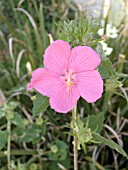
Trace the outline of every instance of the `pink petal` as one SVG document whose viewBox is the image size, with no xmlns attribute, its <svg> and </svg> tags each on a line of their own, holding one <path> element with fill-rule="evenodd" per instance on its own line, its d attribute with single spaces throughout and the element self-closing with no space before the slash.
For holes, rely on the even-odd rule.
<svg viewBox="0 0 128 170">
<path fill-rule="evenodd" d="M 50 104 L 51 108 L 53 108 L 56 112 L 65 113 L 69 112 L 71 110 L 75 107 L 80 96 L 79 92 L 75 84 L 74 86 L 72 86 L 70 90 L 67 90 L 67 86 L 63 86 L 57 90 L 55 94 L 54 92 L 54 95 L 50 97 Z"/>
<path fill-rule="evenodd" d="M 46 50 L 44 56 L 44 67 L 52 72 L 52 71 L 58 74 L 62 74 L 64 69 L 68 68 L 67 67 L 68 62 L 71 51 L 70 46 L 68 43 L 61 40 L 57 40 L 53 42 Z"/>
<path fill-rule="evenodd" d="M 101 61 L 100 57 L 91 47 L 85 46 L 80 46 L 76 47 L 72 49 L 70 58 L 69 63 L 69 68 L 73 70 L 75 70 L 75 72 L 87 71 L 94 70 L 99 65 Z"/>
<path fill-rule="evenodd" d="M 28 91 L 32 90 L 31 83 L 28 83 L 26 87 L 26 88 Z"/>
<path fill-rule="evenodd" d="M 99 99 L 100 98 L 101 98 L 103 91 L 103 81 L 98 71 L 94 70 L 92 71 L 90 71 L 78 73 L 76 75 L 76 83 L 79 90 L 80 94 L 88 103 L 92 103 Z"/>
<path fill-rule="evenodd" d="M 40 93 L 44 95 L 49 97 L 55 93 L 58 89 L 59 88 L 63 85 L 62 81 L 59 75 L 58 75 L 54 73 L 52 73 L 47 70 L 43 68 L 39 68 L 35 70 L 32 74 L 32 76 L 31 81 L 29 86 L 30 86 L 35 89 Z"/>
</svg>

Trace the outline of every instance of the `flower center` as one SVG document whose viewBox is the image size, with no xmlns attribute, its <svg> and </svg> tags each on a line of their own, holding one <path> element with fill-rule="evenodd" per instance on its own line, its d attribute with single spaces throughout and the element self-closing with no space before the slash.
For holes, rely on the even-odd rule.
<svg viewBox="0 0 128 170">
<path fill-rule="evenodd" d="M 71 86 L 75 84 L 75 75 L 73 71 L 71 70 L 68 70 L 64 71 L 64 76 L 63 74 L 62 78 L 64 82 L 67 86 L 67 89 L 70 90 Z"/>
</svg>

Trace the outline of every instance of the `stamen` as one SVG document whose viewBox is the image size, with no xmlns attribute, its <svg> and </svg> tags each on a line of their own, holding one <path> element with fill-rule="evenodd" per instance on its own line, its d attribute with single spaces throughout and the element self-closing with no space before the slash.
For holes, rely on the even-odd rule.
<svg viewBox="0 0 128 170">
<path fill-rule="evenodd" d="M 75 83 L 75 76 L 73 72 L 69 70 L 66 70 L 65 75 L 61 78 L 65 81 L 64 82 L 67 86 L 67 90 L 70 90 L 72 85 L 76 84 Z"/>
<path fill-rule="evenodd" d="M 70 90 L 71 86 L 71 82 L 67 82 L 68 90 Z"/>
</svg>

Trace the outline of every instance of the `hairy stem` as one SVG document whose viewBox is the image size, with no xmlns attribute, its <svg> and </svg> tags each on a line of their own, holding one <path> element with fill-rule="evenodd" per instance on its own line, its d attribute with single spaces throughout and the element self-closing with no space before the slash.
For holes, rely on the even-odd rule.
<svg viewBox="0 0 128 170">
<path fill-rule="evenodd" d="M 78 140 L 77 136 L 74 136 L 74 170 L 78 170 Z M 76 120 L 76 106 L 72 111 L 72 115 L 73 129 L 73 134 L 76 134 L 76 127 L 77 129 Z"/>
</svg>

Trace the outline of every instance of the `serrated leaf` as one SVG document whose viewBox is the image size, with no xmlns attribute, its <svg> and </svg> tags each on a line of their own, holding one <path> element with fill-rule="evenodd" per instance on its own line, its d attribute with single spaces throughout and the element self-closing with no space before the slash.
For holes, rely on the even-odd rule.
<svg viewBox="0 0 128 170">
<path fill-rule="evenodd" d="M 115 92 L 117 88 L 122 86 L 123 85 L 121 81 L 119 81 L 116 77 L 110 76 L 109 79 L 106 80 L 105 87 L 106 92 Z"/>
<path fill-rule="evenodd" d="M 99 23 L 98 19 L 95 19 L 90 17 L 88 18 L 85 17 L 81 19 L 83 20 L 74 19 L 76 20 L 69 20 L 62 22 L 60 22 L 58 26 L 59 28 L 59 35 L 58 39 L 61 39 L 70 43 L 71 46 L 73 47 L 81 45 L 81 46 L 86 45 L 93 46 L 93 47 L 97 45 L 98 42 L 94 41 L 94 35 L 101 27 L 100 23 Z"/>
<path fill-rule="evenodd" d="M 0 150 L 4 147 L 7 142 L 8 138 L 8 132 L 6 131 L 0 131 Z"/>
<path fill-rule="evenodd" d="M 113 149 L 114 149 L 125 157 L 127 157 L 128 160 L 128 156 L 124 150 L 117 144 L 113 141 L 109 139 L 107 139 L 96 133 L 94 134 L 93 135 L 93 139 L 99 142 L 101 142 L 101 143 L 106 145 Z"/>
<path fill-rule="evenodd" d="M 71 136 L 75 136 L 77 135 L 69 132 L 64 132 L 62 133 L 67 134 Z"/>
<path fill-rule="evenodd" d="M 24 120 L 21 116 L 21 115 L 16 112 L 15 111 L 14 116 L 12 120 L 12 123 L 19 127 L 22 127 L 20 128 L 24 127 Z"/>
<path fill-rule="evenodd" d="M 99 43 L 98 42 L 96 49 L 97 53 L 99 54 L 102 61 L 105 61 L 106 60 L 106 56 L 102 49 L 102 45 Z"/>
<path fill-rule="evenodd" d="M 89 116 L 91 115 L 89 115 L 87 119 L 89 119 L 88 124 L 88 128 L 92 129 L 91 130 L 91 131 L 95 131 L 95 129 L 97 133 L 100 133 L 102 129 L 103 125 L 103 124 L 105 117 L 103 112 L 98 113 L 100 114 L 94 115 Z"/>
<path fill-rule="evenodd" d="M 99 73 L 100 71 L 100 75 L 101 75 L 103 79 L 109 78 L 111 76 L 115 76 L 116 78 L 116 73 L 115 69 L 114 69 L 112 64 L 110 60 L 108 59 L 110 58 L 106 58 L 106 60 L 102 61 L 99 67 L 98 68 Z"/>
<path fill-rule="evenodd" d="M 34 106 L 32 110 L 33 114 L 33 116 L 37 116 L 38 115 L 43 111 L 47 110 L 46 109 L 49 105 L 49 101 L 48 97 L 42 95 L 38 93 L 37 92 L 36 98 L 37 99 L 33 101 L 33 104 Z"/>
<path fill-rule="evenodd" d="M 79 129 L 77 134 L 78 140 L 80 144 L 89 142 L 92 138 L 91 129 L 89 128 L 82 128 L 80 129 Z"/>
<path fill-rule="evenodd" d="M 46 125 L 45 124 L 43 125 L 38 125 L 34 123 L 31 123 L 28 127 L 24 129 L 23 133 L 20 137 L 20 141 L 23 142 L 28 142 L 26 143 L 33 142 L 34 143 L 40 140 L 42 136 L 46 133 Z"/>
</svg>

